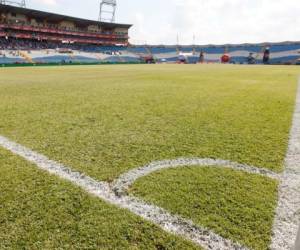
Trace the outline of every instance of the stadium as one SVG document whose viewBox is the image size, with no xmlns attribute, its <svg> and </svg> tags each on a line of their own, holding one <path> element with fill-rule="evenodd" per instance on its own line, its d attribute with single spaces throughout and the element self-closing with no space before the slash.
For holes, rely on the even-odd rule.
<svg viewBox="0 0 300 250">
<path fill-rule="evenodd" d="M 146 45 L 136 46 L 129 44 L 128 30 L 130 29 L 131 25 L 88 20 L 28 9 L 17 6 L 5 5 L 5 0 L 0 6 L 1 13 L 0 26 L 0 64 L 4 65 L 9 64 L 27 64 L 88 63 L 92 64 L 103 63 L 131 63 L 160 62 L 177 62 L 182 60 L 186 63 L 198 63 L 200 60 L 200 55 L 204 53 L 206 58 L 202 62 L 212 63 L 219 62 L 224 53 L 230 54 L 230 62 L 233 64 L 244 64 L 249 63 L 249 53 L 253 54 L 253 58 L 256 63 L 263 63 L 263 50 L 268 46 L 272 54 L 268 63 L 273 64 L 296 64 L 300 63 L 299 58 L 300 42 L 292 42 L 257 44 L 223 45 L 216 46 L 212 45 L 200 46 L 166 46 L 158 45 L 148 46 Z"/>
<path fill-rule="evenodd" d="M 103 0 L 100 4 L 99 21 L 27 8 L 25 1 L 15 2 L 1 0 L 0 6 L 0 249 L 166 249 L 237 250 L 300 250 L 300 41 L 210 45 L 137 45 L 130 41 L 130 30 L 133 25 L 115 22 L 117 4 L 115 0 Z"/>
</svg>

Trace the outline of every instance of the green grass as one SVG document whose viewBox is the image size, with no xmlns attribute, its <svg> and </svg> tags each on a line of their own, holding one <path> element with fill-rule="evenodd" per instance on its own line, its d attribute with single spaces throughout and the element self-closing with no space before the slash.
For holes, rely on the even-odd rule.
<svg viewBox="0 0 300 250">
<path fill-rule="evenodd" d="M 98 179 L 111 181 L 125 171 L 155 160 L 192 156 L 219 158 L 265 167 L 278 171 L 282 171 L 282 162 L 285 154 L 295 97 L 296 81 L 298 72 L 298 67 L 195 66 L 169 65 L 163 66 L 136 65 L 132 66 L 113 66 L 26 68 L 1 69 L 0 78 L 0 134 L 3 134 L 44 154 Z"/>
<path fill-rule="evenodd" d="M 232 239 L 256 250 L 267 250 L 270 243 L 274 213 L 277 202 L 277 182 L 268 178 L 227 169 L 187 167 L 185 168 L 164 170 L 138 180 L 131 189 L 131 193 L 168 210 L 173 213 L 192 220 L 197 224 L 213 230 L 217 233 L 228 239 Z"/>
<path fill-rule="evenodd" d="M 22 68 L 0 68 L 0 134 L 18 142 L 49 157 L 99 180 L 111 181 L 126 171 L 156 160 L 171 159 L 182 157 L 202 157 L 219 158 L 262 167 L 281 172 L 286 151 L 294 106 L 299 67 L 274 66 L 266 67 L 261 66 L 197 65 L 124 65 L 113 66 Z M 28 244 L 35 247 L 33 241 L 41 237 L 41 245 L 49 244 L 49 248 L 64 246 L 75 241 L 78 246 L 103 246 L 107 248 L 135 246 L 139 248 L 155 248 L 156 241 L 163 246 L 180 249 L 191 247 L 181 240 L 165 234 L 156 228 L 123 211 L 107 205 L 100 201 L 86 195 L 74 187 L 31 168 L 25 175 L 18 167 L 18 160 L 5 155 L 4 161 L 9 161 L 16 170 L 4 166 L 5 170 L 1 170 L 0 183 L 1 190 L 9 190 L 0 199 L 1 226 L 0 237 L 6 239 L 9 247 L 13 244 Z M 257 249 L 265 249 L 269 241 L 275 203 L 276 183 L 263 178 L 224 170 L 201 170 L 192 168 L 188 170 L 175 170 L 163 172 L 139 181 L 134 190 L 138 194 L 174 212 L 215 230 L 224 236 L 244 243 Z M 78 219 L 87 223 L 77 223 Z"/>
<path fill-rule="evenodd" d="M 68 183 L 37 169 L 37 168 L 1 149 L 0 151 L 0 249 L 74 249 L 199 249 L 192 244 L 164 232 L 152 224 L 148 223 L 126 211 L 107 204 L 96 198 L 90 196 L 76 187 Z"/>
</svg>

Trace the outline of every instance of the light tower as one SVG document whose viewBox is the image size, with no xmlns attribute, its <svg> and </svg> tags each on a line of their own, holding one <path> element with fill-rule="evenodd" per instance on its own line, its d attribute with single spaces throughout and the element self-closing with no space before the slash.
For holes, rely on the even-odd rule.
<svg viewBox="0 0 300 250">
<path fill-rule="evenodd" d="M 115 16 L 117 5 L 117 4 L 116 0 L 102 0 L 100 4 L 100 10 L 99 17 L 99 21 L 106 22 L 115 22 Z"/>
<path fill-rule="evenodd" d="M 26 1 L 24 0 L 19 1 L 9 0 L 0 0 L 0 4 L 8 5 L 12 5 L 24 8 L 26 8 Z"/>
</svg>

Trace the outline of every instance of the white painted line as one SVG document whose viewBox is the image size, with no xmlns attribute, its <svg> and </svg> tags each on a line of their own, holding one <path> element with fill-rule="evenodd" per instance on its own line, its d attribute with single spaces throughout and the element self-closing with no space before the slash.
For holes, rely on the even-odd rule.
<svg viewBox="0 0 300 250">
<path fill-rule="evenodd" d="M 89 193 L 109 203 L 128 210 L 137 215 L 163 228 L 165 231 L 179 235 L 207 249 L 216 250 L 247 250 L 247 248 L 224 238 L 207 229 L 199 227 L 192 222 L 184 219 L 178 216 L 174 216 L 163 209 L 146 203 L 139 199 L 125 195 L 124 194 L 129 186 L 133 184 L 137 179 L 160 169 L 190 165 L 215 166 L 226 168 L 230 168 L 275 179 L 280 179 L 279 175 L 268 170 L 223 160 L 203 159 L 186 159 L 168 160 L 159 162 L 155 162 L 144 167 L 130 171 L 122 176 L 114 182 L 113 189 L 107 182 L 100 182 L 53 161 L 44 156 L 33 151 L 0 135 L 0 146 L 25 159 L 35 164 L 40 168 L 63 179 L 67 180 L 80 187 Z M 271 246 L 271 250 L 288 250 L 292 249 L 296 239 L 297 231 L 300 220 L 300 79 L 297 94 L 296 107 L 293 120 L 293 124 L 290 135 L 289 147 L 285 162 L 286 168 L 281 181 L 279 193 L 279 203 L 276 214 L 273 230 L 274 235 Z"/>
<path fill-rule="evenodd" d="M 271 247 L 272 250 L 291 250 L 294 246 L 300 221 L 300 80 L 299 78 L 295 109 L 290 137 L 288 150 L 285 162 L 285 169 L 279 190 L 279 201 L 273 228 L 273 235 Z"/>
<path fill-rule="evenodd" d="M 45 156 L 35 152 L 0 135 L 0 146 L 23 158 L 36 165 L 40 168 L 63 179 L 67 180 L 80 187 L 87 192 L 109 203 L 128 210 L 137 215 L 157 225 L 166 231 L 183 237 L 207 249 L 216 250 L 247 250 L 248 248 L 244 247 L 237 243 L 232 242 L 231 240 L 225 239 L 211 231 L 196 225 L 192 222 L 184 219 L 178 216 L 174 216 L 163 209 L 146 203 L 135 197 L 123 196 L 118 196 L 113 192 L 108 183 L 104 182 L 99 182 L 83 174 L 76 172 L 65 166 L 49 159 Z"/>
<path fill-rule="evenodd" d="M 126 194 L 129 187 L 135 183 L 138 179 L 146 176 L 154 172 L 164 169 L 193 166 L 202 167 L 217 167 L 228 168 L 249 173 L 268 177 L 273 179 L 280 180 L 280 175 L 271 171 L 267 169 L 241 164 L 225 160 L 217 159 L 195 158 L 179 158 L 181 159 L 159 161 L 153 162 L 145 166 L 134 169 L 120 176 L 113 184 L 113 189 L 117 194 L 122 195 Z"/>
<path fill-rule="evenodd" d="M 299 226 L 298 234 L 295 246 L 293 250 L 299 250 L 300 248 L 300 228 Z"/>
</svg>

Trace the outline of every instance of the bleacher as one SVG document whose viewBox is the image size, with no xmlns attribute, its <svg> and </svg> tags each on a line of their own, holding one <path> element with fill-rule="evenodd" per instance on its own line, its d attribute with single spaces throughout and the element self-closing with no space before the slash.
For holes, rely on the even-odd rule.
<svg viewBox="0 0 300 250">
<path fill-rule="evenodd" d="M 136 46 L 128 48 L 127 47 L 127 51 L 135 54 L 148 54 L 148 49 L 147 51 L 146 46 Z"/>
<path fill-rule="evenodd" d="M 128 31 L 131 26 L 130 24 L 123 24 L 103 22 L 78 18 L 52 13 L 9 5 L 0 3 L 0 52 L 4 55 L 0 55 L 2 64 L 23 63 L 48 63 L 75 62 L 90 63 L 106 61 L 136 61 L 140 58 L 136 55 L 127 51 L 128 39 Z"/>
<path fill-rule="evenodd" d="M 179 53 L 187 54 L 187 61 L 190 63 L 197 63 L 199 60 L 200 52 L 203 51 L 205 56 L 205 62 L 211 63 L 219 61 L 225 50 L 230 54 L 232 63 L 241 64 L 246 63 L 250 52 L 254 52 L 257 63 L 262 63 L 262 55 L 263 45 L 257 45 L 213 46 L 182 46 L 178 47 L 174 46 L 110 46 L 85 45 L 81 45 L 46 42 L 40 42 L 28 40 L 16 39 L 8 39 L 0 38 L 0 64 L 26 63 L 31 61 L 35 63 L 86 63 L 111 62 L 140 62 L 143 56 L 152 56 L 158 62 L 178 62 Z M 270 63 L 275 64 L 281 64 L 294 63 L 300 56 L 300 42 L 296 43 L 270 44 L 271 57 Z M 71 50 L 67 53 L 61 53 L 63 49 Z"/>
<path fill-rule="evenodd" d="M 0 48 L 0 64 L 13 64 L 24 63 L 27 61 L 17 52 L 19 51 L 9 50 L 1 50 Z"/>
<path fill-rule="evenodd" d="M 230 54 L 232 63 L 245 63 L 250 53 L 255 53 L 256 63 L 261 63 L 263 47 L 269 46 L 271 53 L 271 63 L 278 64 L 294 63 L 300 56 L 300 42 L 289 42 L 273 44 L 251 44 L 229 45 L 185 46 L 174 46 L 159 45 L 155 46 L 145 45 L 129 45 L 128 29 L 132 26 L 127 24 L 107 23 L 56 14 L 35 10 L 0 4 L 0 64 L 27 63 L 68 63 L 127 62 L 153 61 L 153 59 L 158 62 L 177 62 L 180 56 L 186 57 L 189 63 L 198 63 L 201 51 L 204 52 L 205 62 L 219 62 L 221 57 L 225 51 Z"/>
<path fill-rule="evenodd" d="M 0 64 L 15 64 L 26 63 L 26 60 L 22 58 L 18 57 L 8 57 L 0 56 Z"/>
<path fill-rule="evenodd" d="M 286 43 L 264 44 L 253 44 L 231 45 L 222 45 L 190 46 L 146 46 L 151 52 L 154 58 L 159 61 L 170 62 L 174 62 L 178 61 L 178 57 L 180 53 L 188 54 L 187 59 L 188 63 L 195 63 L 199 62 L 200 52 L 203 51 L 205 56 L 205 62 L 219 62 L 222 55 L 226 52 L 230 54 L 232 63 L 242 64 L 247 62 L 247 59 L 250 53 L 254 53 L 256 58 L 256 63 L 262 63 L 262 54 L 263 50 L 266 46 L 270 47 L 271 55 L 270 63 L 275 64 L 281 64 L 294 63 L 300 56 L 300 42 L 284 42 Z M 139 45 L 136 49 L 142 49 Z"/>
<path fill-rule="evenodd" d="M 29 40 L 10 38 L 0 38 L 0 64 L 40 63 L 90 63 L 113 62 L 140 62 L 140 56 L 129 51 L 127 47 L 113 46 L 82 45 L 67 44 L 50 42 Z"/>
<path fill-rule="evenodd" d="M 176 47 L 172 46 L 173 47 L 157 47 L 154 46 L 150 47 L 150 49 L 153 55 L 154 54 L 163 54 L 172 53 L 176 53 Z"/>
</svg>

